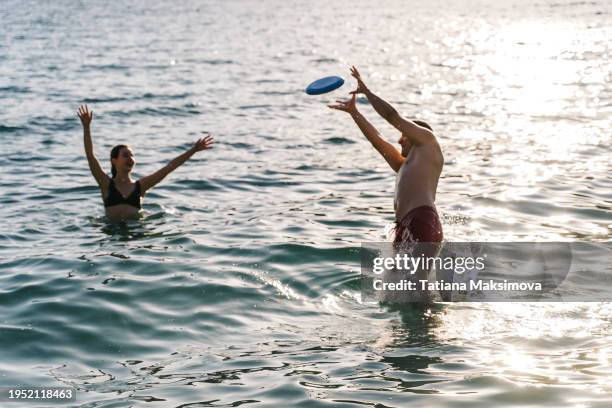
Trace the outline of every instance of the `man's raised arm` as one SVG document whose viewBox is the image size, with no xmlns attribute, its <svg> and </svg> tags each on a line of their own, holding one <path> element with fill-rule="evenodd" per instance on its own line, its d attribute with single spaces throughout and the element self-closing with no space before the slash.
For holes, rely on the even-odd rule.
<svg viewBox="0 0 612 408">
<path fill-rule="evenodd" d="M 354 95 L 362 93 L 366 96 L 374 109 L 380 115 L 409 139 L 412 144 L 419 145 L 429 143 L 435 140 L 433 133 L 429 130 L 416 124 L 415 122 L 402 118 L 394 107 L 387 102 L 370 91 L 365 84 L 356 68 L 352 66 L 351 71 L 352 76 L 357 80 L 358 84 L 357 89 L 350 93 Z"/>
<path fill-rule="evenodd" d="M 383 157 L 394 171 L 398 172 L 405 159 L 398 150 L 391 144 L 383 139 L 376 128 L 364 117 L 360 114 L 356 108 L 355 100 L 356 96 L 354 94 L 351 99 L 347 101 L 336 101 L 337 105 L 329 105 L 330 108 L 343 111 L 349 113 L 362 132 L 375 148 Z"/>
</svg>

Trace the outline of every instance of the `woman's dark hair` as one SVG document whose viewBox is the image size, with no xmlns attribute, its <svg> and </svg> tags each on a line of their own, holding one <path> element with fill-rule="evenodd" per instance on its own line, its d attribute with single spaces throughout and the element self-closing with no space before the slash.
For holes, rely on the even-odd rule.
<svg viewBox="0 0 612 408">
<path fill-rule="evenodd" d="M 110 154 L 111 162 L 111 168 L 112 178 L 116 178 L 117 171 L 115 167 L 112 163 L 112 159 L 117 158 L 118 158 L 121 149 L 125 148 L 129 148 L 129 146 L 121 144 L 113 147 Z"/>
</svg>

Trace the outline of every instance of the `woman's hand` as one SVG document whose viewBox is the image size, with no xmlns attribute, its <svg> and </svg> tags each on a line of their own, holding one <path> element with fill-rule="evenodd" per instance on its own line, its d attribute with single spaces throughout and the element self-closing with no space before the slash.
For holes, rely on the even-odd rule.
<svg viewBox="0 0 612 408">
<path fill-rule="evenodd" d="M 78 110 L 77 114 L 80 119 L 83 126 L 85 128 L 89 127 L 93 117 L 93 111 L 89 111 L 87 105 L 81 105 Z"/>
<path fill-rule="evenodd" d="M 357 95 L 353 94 L 350 100 L 344 101 L 337 100 L 335 105 L 328 105 L 329 108 L 338 110 L 346 112 L 352 114 L 357 113 L 356 102 L 356 96 Z"/>
<path fill-rule="evenodd" d="M 212 136 L 209 135 L 196 141 L 191 149 L 194 153 L 197 152 L 208 149 L 212 148 L 212 146 L 214 142 L 214 140 Z"/>
</svg>

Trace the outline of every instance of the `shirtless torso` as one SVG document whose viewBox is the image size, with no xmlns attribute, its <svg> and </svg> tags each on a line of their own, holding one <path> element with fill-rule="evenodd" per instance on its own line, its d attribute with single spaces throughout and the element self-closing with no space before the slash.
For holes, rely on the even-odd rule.
<svg viewBox="0 0 612 408">
<path fill-rule="evenodd" d="M 416 208 L 425 205 L 434 207 L 438 182 L 442 169 L 443 163 L 442 152 L 436 140 L 430 143 L 412 147 L 396 175 L 396 183 L 394 203 L 394 208 L 397 222 L 401 221 L 405 217 L 407 213 Z"/>
</svg>

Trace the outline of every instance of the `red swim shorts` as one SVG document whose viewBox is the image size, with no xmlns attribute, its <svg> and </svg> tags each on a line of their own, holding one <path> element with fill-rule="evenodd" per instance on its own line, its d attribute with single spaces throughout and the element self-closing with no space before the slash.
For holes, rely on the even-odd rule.
<svg viewBox="0 0 612 408">
<path fill-rule="evenodd" d="M 394 244 L 398 244 L 404 242 L 427 242 L 438 243 L 443 240 L 443 232 L 441 223 L 436 209 L 432 206 L 424 205 L 415 208 L 411 210 L 398 222 L 396 222 Z"/>
</svg>

